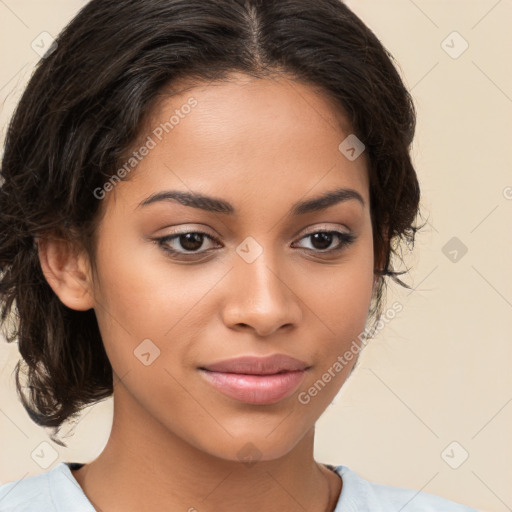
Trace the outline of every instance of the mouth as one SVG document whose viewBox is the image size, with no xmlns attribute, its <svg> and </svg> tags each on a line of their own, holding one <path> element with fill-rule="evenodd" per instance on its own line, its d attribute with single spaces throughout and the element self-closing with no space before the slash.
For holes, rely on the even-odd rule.
<svg viewBox="0 0 512 512">
<path fill-rule="evenodd" d="M 211 386 L 224 395 L 244 403 L 253 404 L 274 404 L 290 396 L 298 387 L 304 379 L 305 372 L 311 367 L 305 362 L 284 354 L 273 354 L 266 357 L 247 355 L 203 365 L 198 369 L 203 377 Z"/>
<path fill-rule="evenodd" d="M 258 404 L 263 405 L 276 403 L 290 396 L 303 381 L 306 370 L 281 370 L 275 373 L 241 373 L 213 371 L 205 368 L 199 369 L 206 381 L 222 394 L 238 401 L 249 404 Z"/>
</svg>

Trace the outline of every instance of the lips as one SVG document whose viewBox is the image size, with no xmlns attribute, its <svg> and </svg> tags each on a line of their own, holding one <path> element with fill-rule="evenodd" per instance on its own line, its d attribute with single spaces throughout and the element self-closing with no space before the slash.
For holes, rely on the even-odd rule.
<svg viewBox="0 0 512 512">
<path fill-rule="evenodd" d="M 309 366 L 305 362 L 282 354 L 278 354 L 264 358 L 248 356 L 222 361 L 204 366 L 199 369 L 205 380 L 224 395 L 242 402 L 252 404 L 273 404 L 291 395 L 301 383 Z"/>
<path fill-rule="evenodd" d="M 210 371 L 226 373 L 234 373 L 250 375 L 270 375 L 285 372 L 305 370 L 309 366 L 305 362 L 283 354 L 274 355 L 265 357 L 244 356 L 214 363 L 203 366 L 200 368 Z"/>
</svg>

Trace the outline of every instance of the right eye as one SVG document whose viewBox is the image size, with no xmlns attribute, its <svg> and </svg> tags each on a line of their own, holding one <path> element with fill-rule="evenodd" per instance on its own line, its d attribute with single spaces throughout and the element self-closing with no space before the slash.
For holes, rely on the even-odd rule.
<svg viewBox="0 0 512 512">
<path fill-rule="evenodd" d="M 219 242 L 213 237 L 206 233 L 198 231 L 190 231 L 188 232 L 183 232 L 165 236 L 166 237 L 155 238 L 154 241 L 166 252 L 172 256 L 178 255 L 184 257 L 203 254 L 210 250 L 197 251 L 203 246 L 204 238 L 206 238 L 212 241 Z"/>
</svg>

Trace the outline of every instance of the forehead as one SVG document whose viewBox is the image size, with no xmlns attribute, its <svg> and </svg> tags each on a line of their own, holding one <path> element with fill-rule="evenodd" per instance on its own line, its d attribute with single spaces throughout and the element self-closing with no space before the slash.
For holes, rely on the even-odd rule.
<svg viewBox="0 0 512 512">
<path fill-rule="evenodd" d="M 231 191 L 246 198 L 254 194 L 291 203 L 304 194 L 316 195 L 330 188 L 343 186 L 358 190 L 367 203 L 368 195 L 368 177 L 365 154 L 351 162 L 338 147 L 351 133 L 350 123 L 342 110 L 329 97 L 313 86 L 281 77 L 258 79 L 235 73 L 225 81 L 198 83 L 176 82 L 159 97 L 145 123 L 135 148 L 145 144 L 152 147 L 129 176 L 128 183 L 135 185 L 130 191 L 141 199 L 141 195 L 167 188 L 211 192 L 218 196 Z"/>
</svg>

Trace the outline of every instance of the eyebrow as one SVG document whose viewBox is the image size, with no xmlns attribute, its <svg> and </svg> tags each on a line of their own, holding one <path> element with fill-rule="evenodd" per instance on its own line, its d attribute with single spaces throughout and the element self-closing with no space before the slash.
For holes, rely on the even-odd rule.
<svg viewBox="0 0 512 512">
<path fill-rule="evenodd" d="M 155 193 L 149 196 L 140 203 L 137 208 L 163 201 L 172 201 L 177 202 L 183 205 L 204 210 L 211 212 L 232 215 L 236 215 L 236 210 L 233 205 L 225 200 L 196 193 L 172 190 Z M 352 200 L 359 201 L 364 208 L 365 202 L 360 193 L 353 189 L 345 188 L 339 188 L 334 190 L 326 192 L 312 199 L 296 202 L 291 208 L 288 214 L 294 216 L 323 210 L 336 204 Z"/>
</svg>

